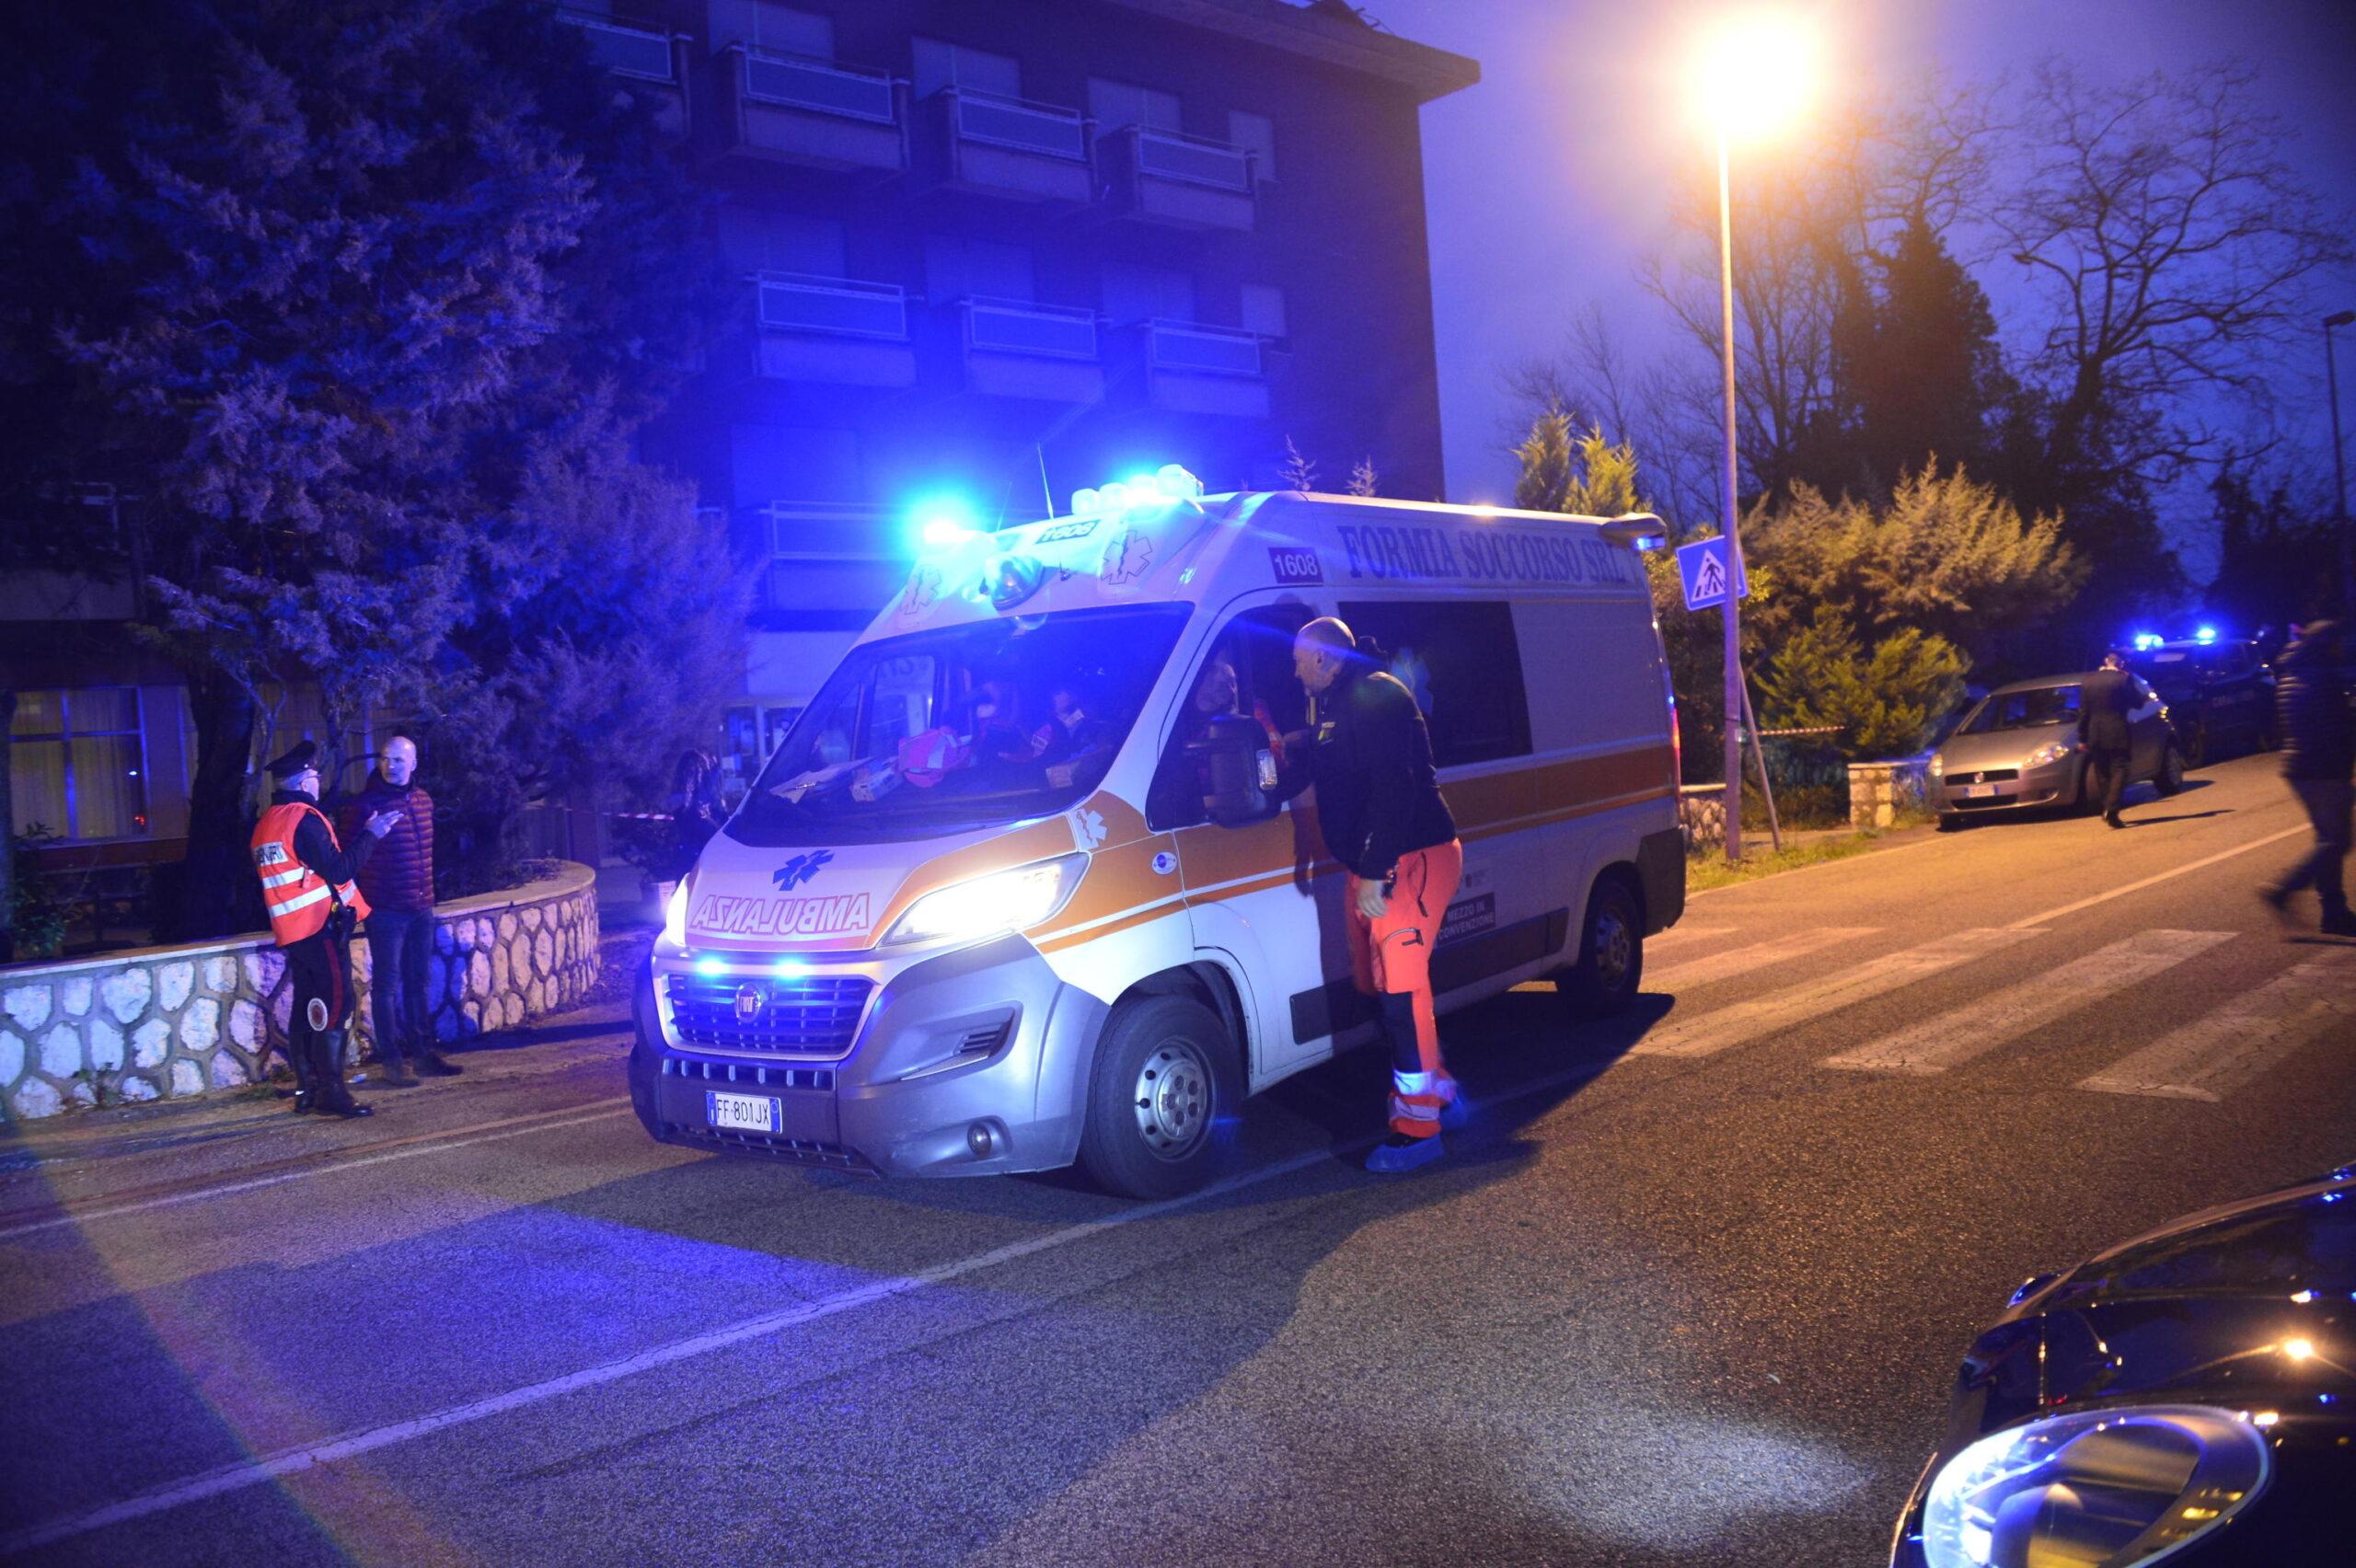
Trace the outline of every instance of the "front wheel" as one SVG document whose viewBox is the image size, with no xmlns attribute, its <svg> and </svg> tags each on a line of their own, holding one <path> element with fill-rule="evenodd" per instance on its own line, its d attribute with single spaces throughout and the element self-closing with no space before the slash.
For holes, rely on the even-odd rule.
<svg viewBox="0 0 2356 1568">
<path fill-rule="evenodd" d="M 1581 928 L 1577 962 L 1554 976 L 1557 988 L 1577 1016 L 1603 1020 L 1623 1011 L 1640 991 L 1643 967 L 1643 925 L 1637 902 L 1623 882 L 1609 877 L 1596 885 Z"/>
<path fill-rule="evenodd" d="M 2183 789 L 2185 766 L 2183 758 L 2172 742 L 2165 745 L 2159 767 L 2153 780 L 2155 790 L 2162 797 L 2174 796 Z"/>
<path fill-rule="evenodd" d="M 1233 1045 L 1216 1014 L 1187 997 L 1140 997 L 1119 1008 L 1107 1024 L 1095 1058 L 1080 1160 L 1095 1182 L 1115 1194 L 1148 1199 L 1173 1197 L 1193 1191 L 1207 1180 L 1214 1161 L 1213 1125 L 1217 1116 L 1233 1099 Z"/>
<path fill-rule="evenodd" d="M 2210 741 L 2208 721 L 2205 717 L 2194 727 L 2192 734 L 2185 749 L 2185 765 L 2192 769 L 2205 767 L 2210 759 Z"/>
</svg>

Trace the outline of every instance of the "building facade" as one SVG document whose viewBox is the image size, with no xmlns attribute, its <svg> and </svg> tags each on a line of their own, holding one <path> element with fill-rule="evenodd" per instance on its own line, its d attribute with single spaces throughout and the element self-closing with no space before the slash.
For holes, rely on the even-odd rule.
<svg viewBox="0 0 2356 1568">
<path fill-rule="evenodd" d="M 928 520 L 986 527 L 1066 509 L 1072 490 L 1178 461 L 1217 490 L 1283 484 L 1291 452 L 1314 464 L 1317 488 L 1341 490 L 1364 461 L 1382 495 L 1437 500 L 1444 490 L 1419 132 L 1420 105 L 1478 80 L 1474 63 L 1394 37 L 1328 0 L 567 0 L 564 11 L 618 90 L 651 101 L 671 146 L 713 199 L 705 235 L 736 291 L 735 321 L 686 396 L 644 436 L 644 455 L 690 477 L 764 578 L 723 752 L 740 782 L 766 755 L 850 639 L 898 586 Z M 95 860 L 177 859 L 192 764 L 186 692 L 174 673 L 120 636 L 125 592 L 47 579 L 8 585 L 15 826 L 40 824 Z M 303 732 L 299 692 L 281 722 Z"/>
</svg>

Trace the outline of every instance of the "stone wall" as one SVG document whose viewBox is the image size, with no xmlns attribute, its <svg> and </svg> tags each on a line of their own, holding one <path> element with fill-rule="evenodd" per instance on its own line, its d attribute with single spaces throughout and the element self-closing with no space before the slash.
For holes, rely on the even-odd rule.
<svg viewBox="0 0 2356 1568">
<path fill-rule="evenodd" d="M 1851 823 L 1856 829 L 1891 827 L 1900 814 L 1921 812 L 1925 806 L 1928 763 L 1923 759 L 1849 764 L 1848 767 Z"/>
<path fill-rule="evenodd" d="M 1720 784 L 1682 785 L 1680 793 L 1680 812 L 1689 853 L 1723 847 L 1725 841 L 1724 786 Z"/>
<path fill-rule="evenodd" d="M 285 1035 L 294 996 L 283 958 L 265 935 L 208 944 L 136 950 L 84 960 L 0 967 L 0 1102 L 10 1118 L 37 1118 L 74 1106 L 185 1096 L 262 1080 Z M 521 888 L 452 903 L 439 907 L 436 949 L 428 974 L 428 997 L 440 1039 L 455 1040 L 517 1025 L 583 997 L 599 979 L 599 927 L 594 870 L 570 862 L 557 877 Z M 354 1037 L 364 1051 L 369 1043 L 369 962 L 364 938 L 352 942 L 355 988 Z"/>
</svg>

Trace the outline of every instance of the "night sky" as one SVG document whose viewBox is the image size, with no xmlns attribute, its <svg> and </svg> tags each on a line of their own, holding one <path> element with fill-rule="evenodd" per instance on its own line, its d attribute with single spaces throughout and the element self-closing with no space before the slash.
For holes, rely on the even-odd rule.
<svg viewBox="0 0 2356 1568">
<path fill-rule="evenodd" d="M 1710 150 L 1692 117 L 1681 72 L 1692 18 L 1724 9 L 1686 1 L 1619 6 L 1546 0 L 1366 0 L 1364 11 L 1403 36 L 1478 59 L 1484 82 L 1425 109 L 1425 145 L 1449 501 L 1496 502 L 1509 494 L 1514 467 L 1500 446 L 1511 408 L 1498 383 L 1500 369 L 1560 339 L 1565 323 L 1594 301 L 1611 311 L 1634 344 L 1690 352 L 1667 331 L 1664 310 L 1634 282 L 1635 265 L 1667 240 L 1675 182 L 1706 175 Z M 2257 70 L 2293 135 L 2287 156 L 2303 178 L 2347 213 L 2356 204 L 2356 4 L 2303 0 L 1849 0 L 1799 9 L 1817 17 L 1836 60 L 1827 90 L 1870 95 L 1900 91 L 1934 68 L 1962 82 L 2026 76 L 2040 57 L 2059 53 L 2096 78 L 2130 79 L 2155 69 L 2237 57 Z M 2319 334 L 2308 363 L 2286 366 L 2286 375 L 2310 380 L 2309 417 L 2292 434 L 2306 462 L 2328 473 Z M 2203 496 L 2174 499 L 2171 534 L 2196 578 L 2212 571 Z M 2355 426 L 2356 330 L 2339 334 L 2344 428 Z M 2010 267 L 1979 271 L 2004 323 Z M 2325 291 L 2321 310 L 2356 307 L 2356 275 Z M 1798 133 L 1766 156 L 1805 156 L 1806 128 Z M 1739 265 L 1740 171 L 1737 167 L 1736 225 Z"/>
</svg>

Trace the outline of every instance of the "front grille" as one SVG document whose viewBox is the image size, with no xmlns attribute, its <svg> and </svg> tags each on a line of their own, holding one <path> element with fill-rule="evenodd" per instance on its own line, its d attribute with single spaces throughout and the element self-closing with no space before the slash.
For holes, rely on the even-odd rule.
<svg viewBox="0 0 2356 1568">
<path fill-rule="evenodd" d="M 2018 769 L 2003 768 L 1969 773 L 1953 773 L 1946 776 L 1946 782 L 1951 785 L 1990 783 L 2017 780 L 2019 776 Z"/>
<path fill-rule="evenodd" d="M 772 1066 L 683 1058 L 665 1055 L 662 1063 L 662 1074 L 709 1082 L 747 1085 L 763 1089 L 795 1090 L 832 1092 L 837 1076 L 832 1068 Z"/>
<path fill-rule="evenodd" d="M 674 974 L 667 976 L 668 997 L 681 1045 L 726 1051 L 838 1057 L 849 1052 L 873 983 L 860 976 L 772 978 Z"/>
</svg>

